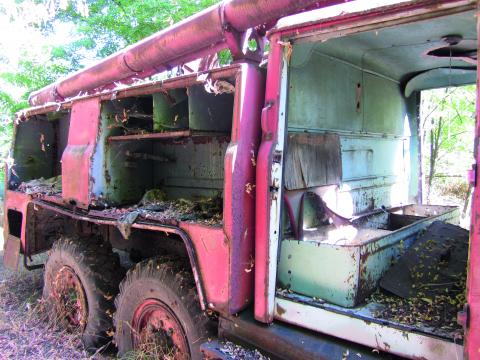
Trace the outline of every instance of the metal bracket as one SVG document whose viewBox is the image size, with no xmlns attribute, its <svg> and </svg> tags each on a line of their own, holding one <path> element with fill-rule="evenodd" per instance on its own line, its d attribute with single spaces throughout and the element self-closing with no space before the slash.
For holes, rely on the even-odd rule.
<svg viewBox="0 0 480 360">
<path fill-rule="evenodd" d="M 233 60 L 242 60 L 246 59 L 258 62 L 262 61 L 265 42 L 264 37 L 260 35 L 256 29 L 249 29 L 244 32 L 239 32 L 229 23 L 225 17 L 224 4 L 220 8 L 220 13 L 224 38 L 232 54 Z M 254 40 L 256 42 L 257 46 L 255 50 L 250 50 L 249 45 L 250 40 Z"/>
<path fill-rule="evenodd" d="M 27 260 L 27 256 L 25 255 L 24 254 L 23 264 L 25 268 L 26 269 L 30 271 L 38 269 L 42 269 L 44 268 L 44 264 L 39 264 L 29 265 Z M 30 261 L 32 261 L 32 260 L 29 256 Z"/>
</svg>

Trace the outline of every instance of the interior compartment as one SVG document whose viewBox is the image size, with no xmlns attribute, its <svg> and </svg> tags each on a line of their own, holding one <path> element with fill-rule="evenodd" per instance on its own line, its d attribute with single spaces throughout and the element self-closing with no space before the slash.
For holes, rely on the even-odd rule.
<svg viewBox="0 0 480 360">
<path fill-rule="evenodd" d="M 282 236 L 277 276 L 278 297 L 378 324 L 392 326 L 398 329 L 427 333 L 453 341 L 463 332 L 452 318 L 463 305 L 459 299 L 448 315 L 434 314 L 441 319 L 400 319 L 394 314 L 409 313 L 412 303 L 436 304 L 439 297 L 423 294 L 407 300 L 378 294 L 379 285 L 394 263 L 415 249 L 424 232 L 436 221 L 458 223 L 459 211 L 453 207 L 422 204 L 419 121 L 420 90 L 476 83 L 476 45 L 470 40 L 477 38 L 475 14 L 471 11 L 432 19 L 338 37 L 294 39 L 289 68 L 287 111 L 287 135 L 285 158 Z M 341 327 L 345 319 L 330 327 L 317 324 L 313 328 L 324 333 Z M 474 56 L 470 59 L 455 55 L 456 47 L 469 48 Z M 431 50 L 444 48 L 450 56 L 438 56 Z M 276 316 L 281 319 L 286 318 L 283 302 Z M 459 43 L 454 45 L 449 43 L 449 34 L 456 34 Z M 435 276 L 427 273 L 424 283 L 435 283 Z M 467 258 L 464 253 L 460 263 L 466 273 Z M 396 306 L 396 312 L 379 312 Z M 466 290 L 464 281 L 458 291 Z"/>
<path fill-rule="evenodd" d="M 15 141 L 13 147 L 13 152 L 14 164 L 10 168 L 8 189 L 12 190 L 19 189 L 24 192 L 33 193 L 37 192 L 55 194 L 61 193 L 61 158 L 68 141 L 68 135 L 70 119 L 70 111 L 60 111 L 58 112 L 32 116 L 23 121 L 19 122 L 16 127 Z M 32 183 L 31 180 L 37 180 Z"/>
<path fill-rule="evenodd" d="M 100 136 L 95 153 L 92 169 L 95 200 L 94 206 L 126 206 L 149 207 L 149 211 L 158 212 L 150 216 L 164 219 L 157 213 L 169 208 L 170 215 L 178 213 L 178 218 L 184 219 L 183 209 L 193 209 L 191 202 L 202 203 L 211 199 L 221 199 L 217 203 L 222 203 L 224 172 L 224 159 L 230 139 L 233 115 L 233 93 L 210 94 L 204 85 L 198 85 L 187 88 L 181 88 L 161 92 L 151 95 L 102 102 Z M 151 207 L 156 204 L 160 206 L 156 210 Z M 217 211 L 222 211 L 221 204 Z"/>
</svg>

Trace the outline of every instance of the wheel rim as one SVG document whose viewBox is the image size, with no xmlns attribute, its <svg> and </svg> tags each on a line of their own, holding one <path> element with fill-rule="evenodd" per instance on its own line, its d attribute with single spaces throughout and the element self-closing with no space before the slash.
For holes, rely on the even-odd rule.
<svg viewBox="0 0 480 360">
<path fill-rule="evenodd" d="M 88 312 L 87 302 L 84 289 L 80 280 L 73 269 L 67 266 L 63 266 L 58 272 L 55 277 L 52 288 L 53 290 L 53 296 L 57 320 L 61 321 L 66 319 L 67 323 L 67 328 L 72 331 L 77 330 L 84 331 L 87 322 Z"/>
<path fill-rule="evenodd" d="M 134 314 L 132 325 L 133 330 L 132 335 L 133 344 L 135 349 L 141 351 L 147 355 L 158 358 L 163 358 L 179 360 L 186 360 L 190 358 L 189 348 L 186 335 L 181 324 L 175 315 L 166 304 L 156 299 L 147 299 L 138 307 Z"/>
</svg>

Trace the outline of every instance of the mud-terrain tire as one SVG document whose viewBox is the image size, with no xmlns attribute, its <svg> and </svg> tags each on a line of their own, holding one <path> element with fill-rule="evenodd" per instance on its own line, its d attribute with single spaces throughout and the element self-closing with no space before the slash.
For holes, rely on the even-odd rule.
<svg viewBox="0 0 480 360">
<path fill-rule="evenodd" d="M 115 342 L 118 348 L 119 356 L 138 351 L 148 357 L 153 355 L 151 348 L 145 349 L 144 345 L 154 346 L 156 357 L 160 351 L 160 356 L 177 360 L 191 359 L 196 360 L 201 358 L 200 345 L 207 340 L 212 331 L 212 324 L 206 314 L 201 310 L 192 274 L 184 262 L 167 258 L 156 258 L 139 262 L 134 268 L 130 269 L 120 286 L 120 292 L 115 301 L 116 311 L 114 318 L 115 330 Z"/>
<path fill-rule="evenodd" d="M 63 237 L 54 243 L 45 266 L 43 297 L 50 319 L 73 331 L 80 332 L 86 350 L 93 351 L 106 344 L 111 340 L 113 333 L 114 298 L 118 293 L 119 284 L 126 271 L 121 267 L 118 255 L 112 252 L 110 244 L 103 242 L 100 237 Z M 74 297 L 72 301 L 72 293 Z"/>
</svg>

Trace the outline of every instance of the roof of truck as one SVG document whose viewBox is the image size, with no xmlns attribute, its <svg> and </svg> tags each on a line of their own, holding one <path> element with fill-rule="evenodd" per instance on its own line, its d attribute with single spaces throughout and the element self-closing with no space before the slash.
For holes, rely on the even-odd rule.
<svg viewBox="0 0 480 360">
<path fill-rule="evenodd" d="M 477 50 L 477 35 L 476 0 L 445 0 L 441 1 L 421 0 L 400 1 L 396 0 L 362 0 L 312 11 L 280 19 L 272 33 L 279 32 L 286 38 L 293 38 L 292 42 L 297 49 L 292 55 L 291 66 L 301 66 L 314 53 L 320 53 L 337 61 L 343 61 L 401 84 L 407 98 L 414 91 L 451 86 L 473 84 L 476 80 Z"/>
<path fill-rule="evenodd" d="M 354 1 L 313 10 L 284 17 L 279 20 L 271 32 L 276 32 L 323 22 L 354 15 L 359 15 L 363 13 L 367 13 L 373 11 L 381 11 L 397 7 L 400 5 L 407 5 L 417 3 L 425 3 L 428 1 L 422 0 L 356 0 Z M 458 3 L 475 4 L 476 0 L 467 0 L 463 1 L 459 0 Z"/>
</svg>

